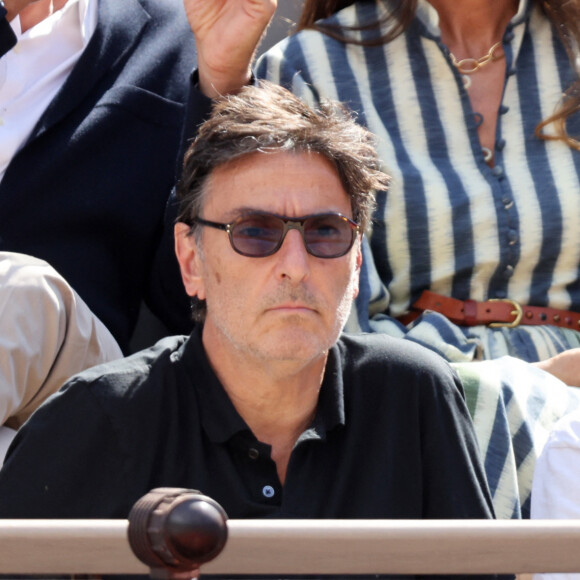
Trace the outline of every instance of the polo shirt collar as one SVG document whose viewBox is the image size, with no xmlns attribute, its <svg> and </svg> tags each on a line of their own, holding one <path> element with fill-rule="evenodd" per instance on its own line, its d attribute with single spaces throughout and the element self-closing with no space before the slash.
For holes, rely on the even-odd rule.
<svg viewBox="0 0 580 580">
<path fill-rule="evenodd" d="M 343 374 L 343 365 L 338 346 L 334 345 L 329 352 L 324 377 L 319 396 L 319 400 L 316 414 L 311 428 L 315 431 L 320 438 L 324 439 L 327 432 L 340 425 L 345 425 L 344 393 Z"/>
<path fill-rule="evenodd" d="M 236 434 L 243 431 L 249 431 L 249 427 L 236 410 L 212 368 L 202 343 L 202 326 L 198 324 L 182 347 L 180 355 L 188 372 L 188 378 L 192 387 L 195 391 L 199 406 L 202 426 L 211 441 L 217 443 L 222 443 L 227 441 Z"/>
<path fill-rule="evenodd" d="M 238 413 L 212 368 L 204 349 L 201 337 L 202 332 L 201 327 L 196 327 L 188 339 L 178 352 L 184 363 L 190 381 L 197 394 L 203 428 L 211 442 L 224 443 L 241 432 L 251 433 L 250 429 L 242 417 Z M 336 345 L 330 350 L 323 381 L 320 392 L 317 411 L 311 427 L 300 437 L 325 439 L 327 432 L 339 425 L 344 425 L 345 421 L 342 363 L 339 351 Z"/>
</svg>

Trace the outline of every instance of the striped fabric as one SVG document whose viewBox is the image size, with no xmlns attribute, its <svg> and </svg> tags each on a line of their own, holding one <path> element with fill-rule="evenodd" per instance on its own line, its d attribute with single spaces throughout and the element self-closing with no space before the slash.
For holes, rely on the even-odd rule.
<svg viewBox="0 0 580 580">
<path fill-rule="evenodd" d="M 477 122 L 467 92 L 440 39 L 437 12 L 424 0 L 420 0 L 418 15 L 408 32 L 387 45 L 364 47 L 341 43 L 314 31 L 304 31 L 275 46 L 260 61 L 256 74 L 283 85 L 313 104 L 323 97 L 341 100 L 358 113 L 358 119 L 378 137 L 378 152 L 392 181 L 389 191 L 378 195 L 378 209 L 366 251 L 359 298 L 346 329 L 350 330 L 379 331 L 420 342 L 454 362 L 511 355 L 528 361 L 543 359 L 580 344 L 580 332 L 547 326 L 492 329 L 484 327 L 459 328 L 437 314 L 427 313 L 409 329 L 395 321 L 425 289 L 462 299 L 508 298 L 527 304 L 580 311 L 580 153 L 559 142 L 543 142 L 533 136 L 536 123 L 552 113 L 572 75 L 566 52 L 535 2 L 520 0 L 519 10 L 503 36 L 508 75 L 498 121 L 494 169 L 485 164 L 477 133 Z M 346 26 L 373 22 L 387 9 L 385 0 L 359 1 L 330 19 Z M 580 135 L 580 115 L 576 115 L 567 126 L 571 134 Z M 360 37 L 378 34 L 365 31 Z"/>
<path fill-rule="evenodd" d="M 551 375 L 539 370 L 523 361 L 509 357 L 473 363 L 451 363 L 461 378 L 478 440 L 497 518 L 505 519 L 530 518 L 530 504 L 533 473 L 536 461 L 556 421 L 565 414 L 580 407 L 580 389 L 568 387 Z"/>
</svg>

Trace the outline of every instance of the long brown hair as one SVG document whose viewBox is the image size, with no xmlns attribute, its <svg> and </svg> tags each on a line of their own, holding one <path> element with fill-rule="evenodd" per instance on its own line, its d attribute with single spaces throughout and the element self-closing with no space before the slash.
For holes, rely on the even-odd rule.
<svg viewBox="0 0 580 580">
<path fill-rule="evenodd" d="M 580 66 L 578 62 L 580 55 L 579 49 L 580 43 L 580 4 L 578 0 L 543 0 L 542 5 L 543 9 L 557 31 L 567 51 L 575 76 L 574 80 L 564 93 L 559 106 L 555 113 L 539 123 L 536 129 L 535 133 L 538 138 L 546 140 L 561 140 L 565 142 L 572 148 L 580 151 L 580 142 L 578 138 L 569 135 L 566 128 L 566 121 L 569 116 L 580 110 Z M 543 129 L 551 124 L 555 127 L 555 135 L 546 135 Z"/>
<path fill-rule="evenodd" d="M 331 37 L 343 42 L 367 46 L 372 46 L 388 43 L 407 30 L 415 16 L 418 0 L 397 0 L 390 2 L 391 10 L 377 21 L 360 27 L 342 28 L 337 25 L 317 22 L 357 2 L 357 0 L 305 0 L 297 31 L 308 28 L 315 29 Z M 541 0 L 541 7 L 557 31 L 568 54 L 576 78 L 564 93 L 559 105 L 554 114 L 541 121 L 536 128 L 535 133 L 538 138 L 544 140 L 562 140 L 570 147 L 580 151 L 580 140 L 569 135 L 566 128 L 566 120 L 572 114 L 580 111 L 580 30 L 580 0 Z M 349 33 L 383 28 L 387 32 L 369 40 L 360 40 Z M 552 124 L 555 130 L 555 135 L 546 134 L 543 129 Z"/>
<path fill-rule="evenodd" d="M 338 40 L 345 42 L 368 46 L 384 44 L 393 40 L 409 27 L 415 15 L 418 0 L 399 0 L 391 3 L 392 9 L 378 21 L 364 26 L 344 29 L 338 26 L 317 22 L 355 3 L 358 0 L 305 0 L 301 16 L 297 27 L 297 31 L 307 28 L 314 28 Z M 350 36 L 348 32 L 381 29 L 384 24 L 388 24 L 386 33 L 370 40 L 361 41 Z"/>
</svg>

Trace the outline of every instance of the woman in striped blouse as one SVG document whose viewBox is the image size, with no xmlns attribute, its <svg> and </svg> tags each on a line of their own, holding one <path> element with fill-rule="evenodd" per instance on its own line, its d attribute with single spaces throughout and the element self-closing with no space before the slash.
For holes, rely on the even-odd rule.
<svg viewBox="0 0 580 580">
<path fill-rule="evenodd" d="M 379 153 L 392 180 L 388 192 L 378 194 L 378 206 L 366 253 L 359 299 L 348 329 L 385 332 L 422 343 L 452 361 L 466 361 L 510 355 L 529 361 L 539 361 L 580 345 L 580 143 L 571 136 L 580 136 L 579 83 L 576 70 L 580 35 L 580 1 L 488 0 L 306 0 L 298 32 L 269 51 L 258 64 L 257 74 L 284 85 L 312 103 L 324 97 L 341 100 L 357 112 L 359 120 L 377 136 Z"/>
</svg>

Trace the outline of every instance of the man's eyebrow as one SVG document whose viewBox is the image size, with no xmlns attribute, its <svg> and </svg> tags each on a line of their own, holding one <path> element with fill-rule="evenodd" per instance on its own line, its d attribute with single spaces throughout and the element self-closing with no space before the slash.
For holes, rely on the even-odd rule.
<svg viewBox="0 0 580 580">
<path fill-rule="evenodd" d="M 260 208 L 247 206 L 240 206 L 230 210 L 225 213 L 225 217 L 227 220 L 229 222 L 239 217 L 245 216 L 250 214 L 259 212 L 260 213 L 270 213 L 265 210 Z"/>
</svg>

